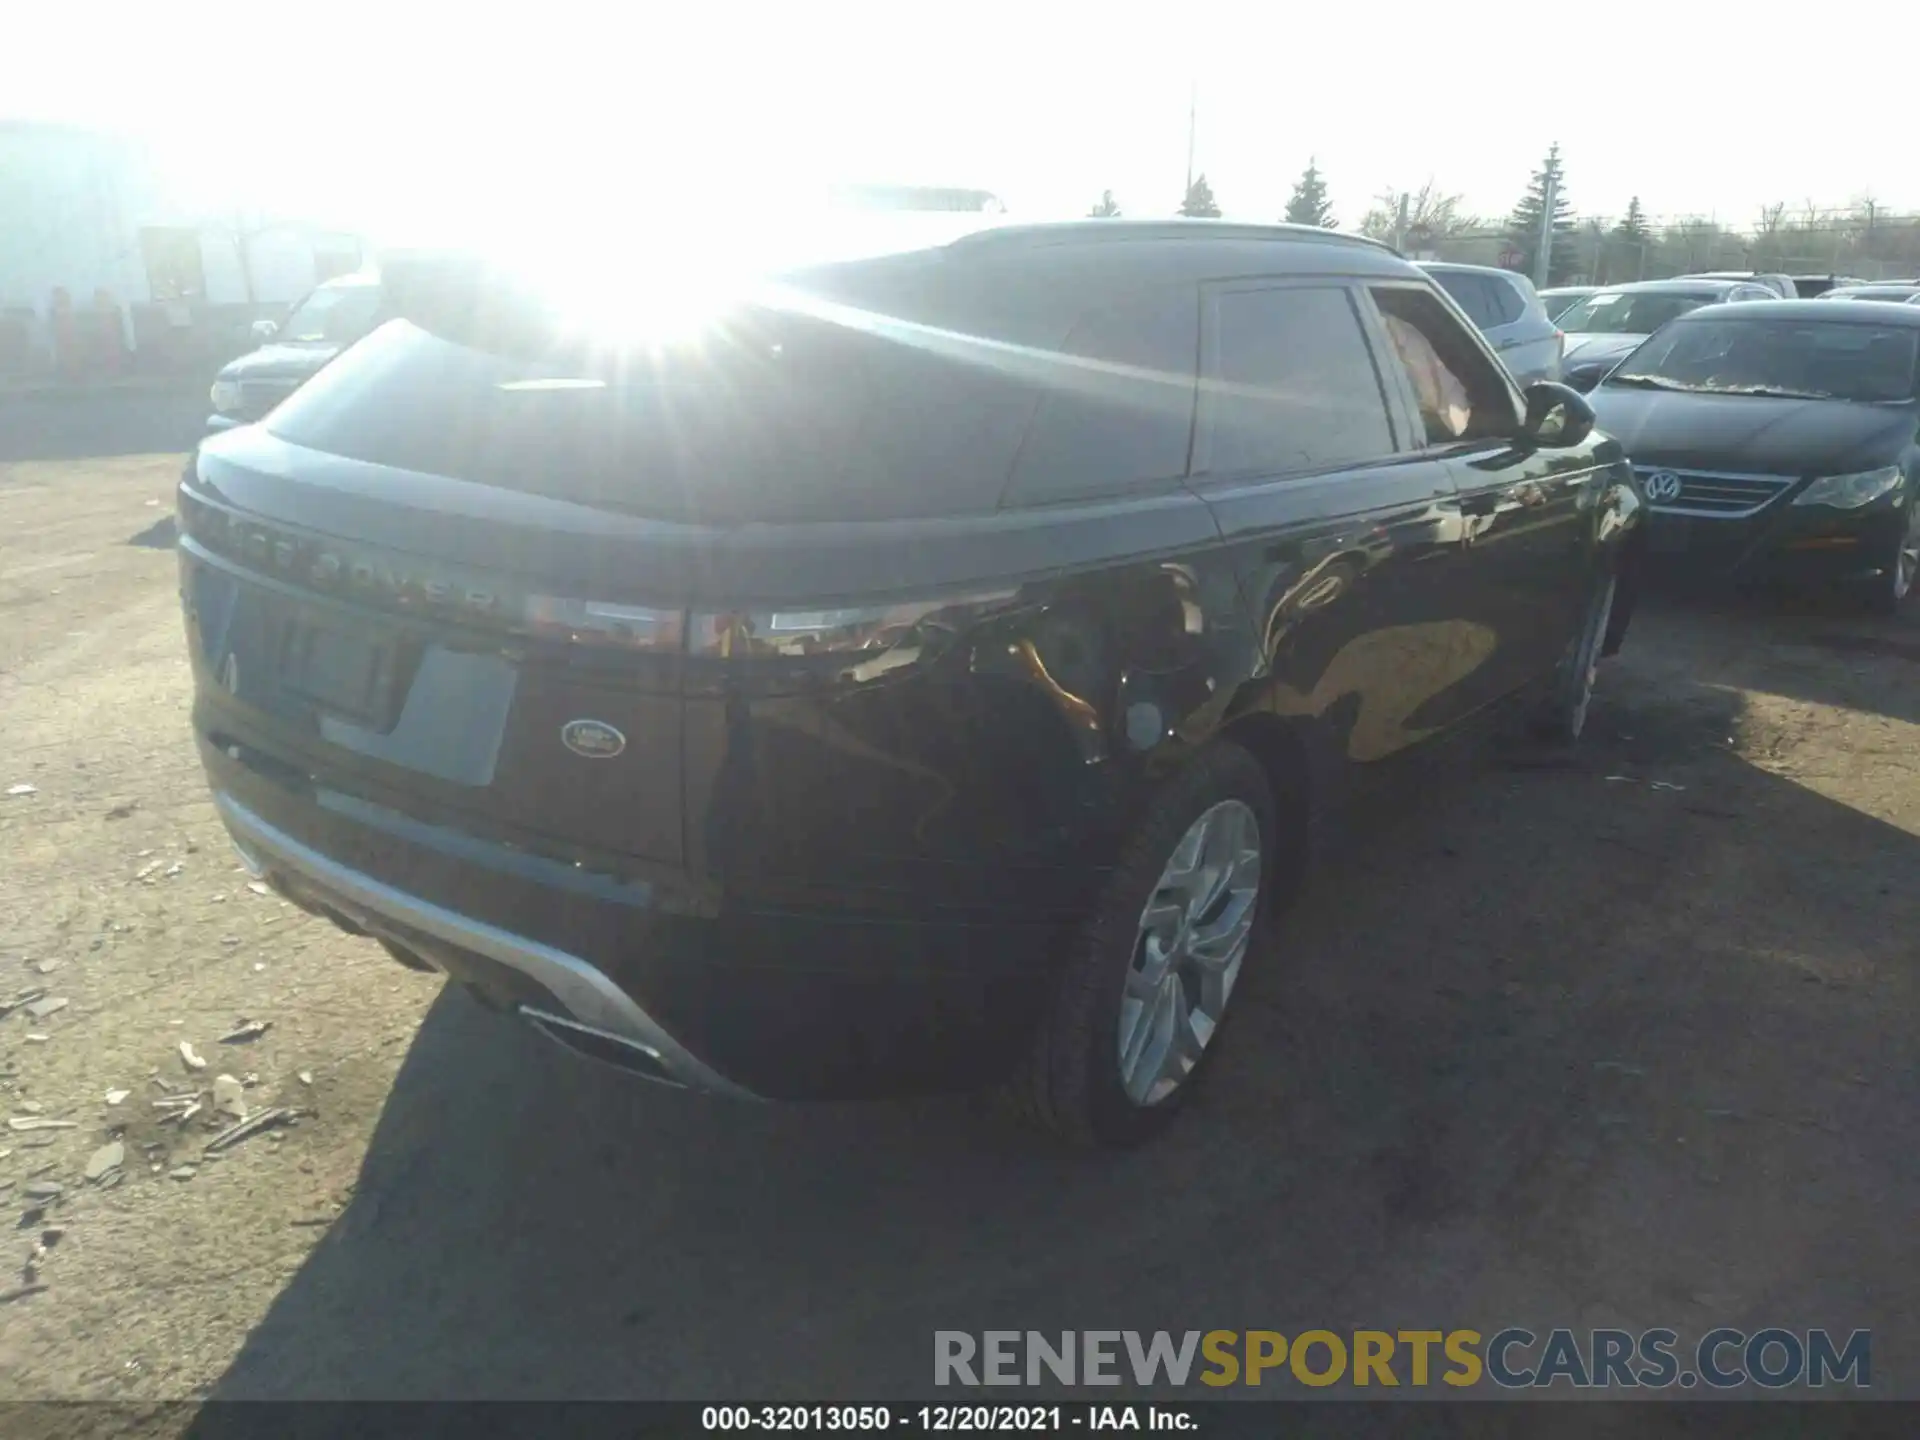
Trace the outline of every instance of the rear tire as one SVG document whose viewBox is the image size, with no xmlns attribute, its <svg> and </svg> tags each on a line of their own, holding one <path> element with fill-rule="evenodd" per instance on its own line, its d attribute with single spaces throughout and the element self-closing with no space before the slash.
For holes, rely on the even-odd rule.
<svg viewBox="0 0 1920 1440">
<path fill-rule="evenodd" d="M 1074 943 L 1026 1063 L 1008 1088 L 1020 1113 L 1072 1144 L 1088 1148 L 1136 1145 L 1161 1130 L 1186 1102 L 1219 1048 L 1220 1033 L 1244 965 L 1264 944 L 1272 906 L 1266 902 L 1277 845 L 1278 824 L 1268 774 L 1246 750 L 1218 741 L 1168 782 L 1150 806 Z"/>
<path fill-rule="evenodd" d="M 1583 733 L 1618 590 L 1618 575 L 1610 568 L 1592 586 L 1582 614 L 1581 625 L 1554 674 L 1551 692 L 1536 720 L 1535 731 L 1540 738 L 1571 747 Z"/>
</svg>

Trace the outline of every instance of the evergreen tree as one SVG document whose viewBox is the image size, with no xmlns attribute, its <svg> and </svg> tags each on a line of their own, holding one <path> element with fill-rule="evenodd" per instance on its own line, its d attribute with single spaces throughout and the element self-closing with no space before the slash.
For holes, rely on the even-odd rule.
<svg viewBox="0 0 1920 1440">
<path fill-rule="evenodd" d="M 1564 284 L 1577 270 L 1578 261 L 1573 208 L 1566 195 L 1558 143 L 1551 146 L 1541 168 L 1535 172 L 1530 185 L 1508 221 L 1507 240 L 1520 257 L 1519 270 L 1531 276 L 1537 275 L 1536 262 L 1541 239 L 1549 181 L 1554 192 L 1551 228 L 1551 250 L 1547 271 L 1548 285 Z"/>
<path fill-rule="evenodd" d="M 1288 223 L 1337 229 L 1337 222 L 1332 213 L 1324 180 L 1318 171 L 1316 162 L 1310 158 L 1309 164 L 1296 184 L 1286 207 L 1283 218 Z"/>
<path fill-rule="evenodd" d="M 1635 195 L 1630 200 L 1626 213 L 1614 229 L 1613 234 L 1618 238 L 1644 244 L 1651 234 L 1639 198 Z"/>
<path fill-rule="evenodd" d="M 1116 218 L 1122 214 L 1111 190 L 1103 190 L 1101 198 L 1088 212 L 1089 218 Z"/>
<path fill-rule="evenodd" d="M 1201 218 L 1219 218 L 1222 212 L 1203 173 L 1196 177 L 1191 184 L 1179 211 L 1182 216 Z"/>
</svg>

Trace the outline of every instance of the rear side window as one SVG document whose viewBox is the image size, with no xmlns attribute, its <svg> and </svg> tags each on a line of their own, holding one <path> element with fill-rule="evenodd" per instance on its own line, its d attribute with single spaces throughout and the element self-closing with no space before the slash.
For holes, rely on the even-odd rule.
<svg viewBox="0 0 1920 1440">
<path fill-rule="evenodd" d="M 1475 324 L 1483 330 L 1519 320 L 1524 312 L 1524 302 L 1517 287 L 1499 277 L 1466 272 L 1439 270 L 1432 272 L 1432 277 L 1455 301 Z"/>
<path fill-rule="evenodd" d="M 1309 471 L 1381 458 L 1396 450 L 1385 397 L 1357 310 L 1347 290 L 1329 287 L 1222 291 L 1211 294 L 1206 381 L 1202 388 L 1204 469 L 1215 476 Z"/>
<path fill-rule="evenodd" d="M 1037 376 L 1042 396 L 1011 476 L 1006 503 L 1013 505 L 1126 493 L 1183 478 L 1187 469 L 1196 388 L 1199 300 L 1191 284 L 1128 294 L 1082 316 Z"/>
<path fill-rule="evenodd" d="M 1520 320 L 1525 312 L 1526 302 L 1520 286 L 1514 282 L 1499 277 L 1487 276 L 1481 279 L 1489 294 L 1489 305 L 1494 318 L 1491 323 L 1498 325 L 1512 323 Z"/>
<path fill-rule="evenodd" d="M 1486 356 L 1431 293 L 1414 287 L 1383 287 L 1373 291 L 1396 357 L 1416 402 L 1430 445 L 1510 435 L 1517 420 L 1509 389 Z"/>
</svg>

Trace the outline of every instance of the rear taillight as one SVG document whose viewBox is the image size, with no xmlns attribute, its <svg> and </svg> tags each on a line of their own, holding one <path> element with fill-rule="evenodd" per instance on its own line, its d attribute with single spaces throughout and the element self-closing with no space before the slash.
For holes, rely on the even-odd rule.
<svg viewBox="0 0 1920 1440">
<path fill-rule="evenodd" d="M 932 662 L 967 631 L 1015 606 L 1018 590 L 1004 588 L 953 596 L 858 607 L 788 607 L 696 612 L 689 623 L 687 651 L 694 660 L 733 662 L 770 678 L 776 674 L 796 682 L 867 681 Z"/>
<path fill-rule="evenodd" d="M 685 611 L 628 606 L 563 597 L 529 595 L 525 599 L 520 630 L 530 636 L 579 644 L 607 646 L 627 650 L 674 654 L 681 652 L 686 632 Z"/>
</svg>

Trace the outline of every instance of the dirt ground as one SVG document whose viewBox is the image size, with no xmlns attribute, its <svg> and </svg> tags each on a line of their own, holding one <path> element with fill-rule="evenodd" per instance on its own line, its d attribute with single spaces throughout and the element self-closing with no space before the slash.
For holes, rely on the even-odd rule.
<svg viewBox="0 0 1920 1440">
<path fill-rule="evenodd" d="M 1589 741 L 1572 764 L 1539 765 L 1487 743 L 1459 747 L 1405 809 L 1367 821 L 1362 845 L 1318 875 L 1261 964 L 1210 1087 L 1164 1142 L 1125 1157 L 1066 1157 L 974 1101 L 811 1109 L 741 1107 L 658 1090 L 594 1069 L 247 885 L 214 817 L 193 756 L 168 515 L 194 405 L 0 418 L 0 792 L 0 870 L 0 1002 L 40 987 L 64 1008 L 0 1018 L 0 1110 L 74 1127 L 0 1130 L 0 1206 L 25 1216 L 36 1182 L 64 1193 L 0 1249 L 9 1294 L 48 1224 L 66 1231 L 35 1267 L 42 1290 L 0 1303 L 0 1398 L 347 1397 L 912 1397 L 930 1388 L 934 1329 L 1404 1327 L 1871 1327 L 1876 1392 L 1920 1396 L 1920 995 L 1920 616 L 1878 623 L 1835 603 L 1664 599 L 1645 612 L 1603 680 Z M 209 1130 L 165 1124 L 154 1101 L 225 1073 L 251 1080 L 246 1103 L 306 1110 L 299 1124 L 203 1157 Z M 126 1146 L 120 1184 L 89 1184 L 88 1160 L 115 1136 Z M 251 1044 L 219 1043 L 245 1019 L 272 1022 Z"/>
</svg>

